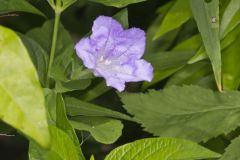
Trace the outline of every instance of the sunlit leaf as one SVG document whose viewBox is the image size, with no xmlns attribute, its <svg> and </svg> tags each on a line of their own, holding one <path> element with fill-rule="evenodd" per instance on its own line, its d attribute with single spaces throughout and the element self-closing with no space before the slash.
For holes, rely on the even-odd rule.
<svg viewBox="0 0 240 160">
<path fill-rule="evenodd" d="M 33 65 L 26 49 L 18 36 L 12 31 L 4 27 L 0 26 L 0 93 L 1 97 L 0 104 L 0 116 L 2 120 L 20 131 L 26 135 L 33 139 L 41 145 L 46 147 L 49 143 L 50 138 L 49 136 L 47 120 L 46 112 L 44 102 L 44 98 L 43 91 L 40 85 L 34 65 Z"/>
<path fill-rule="evenodd" d="M 211 151 L 197 144 L 190 141 L 178 139 L 170 138 L 146 138 L 148 139 L 144 139 L 138 140 L 134 142 L 126 144 L 117 148 L 110 152 L 105 159 L 106 160 L 117 160 L 121 159 L 132 160 L 138 160 L 142 159 L 147 160 L 155 160 L 159 159 L 164 160 L 185 160 L 189 159 L 193 160 L 211 158 L 216 158 L 220 157 L 220 154 Z"/>
</svg>

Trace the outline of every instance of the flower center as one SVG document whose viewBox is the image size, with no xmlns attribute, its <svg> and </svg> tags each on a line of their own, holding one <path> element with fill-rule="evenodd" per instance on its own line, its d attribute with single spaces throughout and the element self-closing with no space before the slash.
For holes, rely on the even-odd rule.
<svg viewBox="0 0 240 160">
<path fill-rule="evenodd" d="M 107 59 L 106 61 L 102 55 L 98 61 L 98 64 L 99 66 L 104 65 L 109 65 L 113 62 L 112 61 Z"/>
</svg>

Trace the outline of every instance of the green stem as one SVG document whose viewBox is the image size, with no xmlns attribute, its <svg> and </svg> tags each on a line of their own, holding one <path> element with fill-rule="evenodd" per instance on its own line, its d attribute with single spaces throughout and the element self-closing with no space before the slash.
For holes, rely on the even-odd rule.
<svg viewBox="0 0 240 160">
<path fill-rule="evenodd" d="M 48 67 L 47 74 L 47 87 L 49 87 L 50 83 L 49 85 L 50 81 L 50 73 L 53 63 L 55 55 L 56 50 L 56 46 L 58 34 L 59 25 L 61 13 L 59 13 L 55 12 L 54 26 L 53 30 L 52 43 L 51 47 L 50 56 Z"/>
</svg>

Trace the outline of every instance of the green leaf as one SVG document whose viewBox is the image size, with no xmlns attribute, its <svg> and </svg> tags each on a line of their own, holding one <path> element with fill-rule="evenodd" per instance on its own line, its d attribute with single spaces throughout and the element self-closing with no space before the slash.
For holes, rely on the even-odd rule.
<svg viewBox="0 0 240 160">
<path fill-rule="evenodd" d="M 54 10 L 56 13 L 60 13 L 67 9 L 67 8 L 77 1 L 78 0 L 47 0 L 48 2 Z"/>
<path fill-rule="evenodd" d="M 240 137 L 239 137 L 235 138 L 235 139 L 231 141 L 231 143 L 226 149 L 226 151 L 220 159 L 221 160 L 235 160 L 239 159 L 240 155 L 239 151 L 240 145 Z"/>
<path fill-rule="evenodd" d="M 120 22 L 122 24 L 123 28 L 128 29 L 129 28 L 128 15 L 128 9 L 126 8 L 124 9 L 123 9 L 113 16 L 113 18 Z"/>
<path fill-rule="evenodd" d="M 224 31 L 226 35 L 226 30 L 232 20 L 232 19 L 237 12 L 240 8 L 240 1 L 238 0 L 231 0 L 228 5 L 224 12 L 221 22 L 220 29 L 220 33 L 221 37 L 220 35 L 221 38 L 224 37 Z"/>
<path fill-rule="evenodd" d="M 28 2 L 25 0 L 0 0 L 0 14 L 4 14 L 12 12 L 18 12 L 16 11 L 22 12 L 26 12 L 36 14 L 41 16 L 46 17 L 43 13 L 36 8 Z"/>
<path fill-rule="evenodd" d="M 166 87 L 174 85 L 187 85 L 192 84 L 208 74 L 211 73 L 211 65 L 210 63 L 205 61 L 200 61 L 202 62 L 195 63 L 191 65 L 187 65 L 183 68 L 177 72 L 172 76 L 170 77 L 165 86 Z"/>
<path fill-rule="evenodd" d="M 151 86 L 168 77 L 177 71 L 181 69 L 194 54 L 196 49 L 201 45 L 201 39 L 200 35 L 195 35 L 180 43 L 171 50 L 173 51 L 167 52 L 161 52 L 153 54 L 146 54 L 144 57 L 148 59 L 149 56 L 149 61 L 156 67 L 154 73 L 154 77 L 152 81 L 150 82 L 144 82 L 142 86 L 142 90 L 144 90 Z"/>
<path fill-rule="evenodd" d="M 160 91 L 149 90 L 149 93 L 141 94 L 122 94 L 121 97 L 125 107 L 130 114 L 134 115 L 135 119 L 143 125 L 146 131 L 148 131 L 158 136 L 176 137 L 188 139 L 199 142 L 202 141 L 206 141 L 221 134 L 226 134 L 235 129 L 239 126 L 240 116 L 238 113 L 240 110 L 240 92 L 233 91 L 223 92 L 221 93 L 195 86 L 185 86 L 181 87 L 173 86 Z"/>
<path fill-rule="evenodd" d="M 190 4 L 193 14 L 198 26 L 198 28 L 201 34 L 202 38 L 206 51 L 207 54 L 212 64 L 213 69 L 217 85 L 219 90 L 222 90 L 221 81 L 221 72 L 222 74 L 221 67 L 221 52 L 219 34 L 219 0 L 214 0 L 207 2 L 203 0 L 190 0 Z"/>
<path fill-rule="evenodd" d="M 221 40 L 221 49 L 222 51 L 234 42 L 238 36 L 240 32 L 240 25 L 239 25 L 236 27 L 222 39 Z M 197 52 L 188 62 L 190 64 L 203 60 L 208 58 L 207 53 L 206 55 L 206 51 L 204 47 L 205 46 L 201 46 Z"/>
<path fill-rule="evenodd" d="M 35 28 L 27 32 L 27 36 L 31 38 L 41 45 L 44 50 L 48 53 L 50 53 L 52 37 L 53 27 L 53 20 L 48 20 L 50 21 L 46 21 L 41 27 Z M 62 24 L 60 24 L 59 27 L 58 37 L 57 41 L 56 56 L 58 56 L 64 49 L 65 48 L 71 46 L 69 45 L 73 45 L 73 41 L 71 37 Z"/>
<path fill-rule="evenodd" d="M 78 155 L 79 158 L 84 159 L 84 158 L 81 151 L 79 142 L 77 136 L 66 115 L 65 106 L 63 99 L 61 94 L 57 94 L 57 93 L 51 90 L 46 90 L 46 100 L 48 108 L 49 116 L 49 121 L 54 125 L 66 133 L 70 138 L 73 142 L 75 146 L 75 150 L 77 151 Z M 64 148 L 64 146 L 62 146 L 60 147 Z"/>
<path fill-rule="evenodd" d="M 91 155 L 90 160 L 95 160 L 94 155 Z"/>
<path fill-rule="evenodd" d="M 22 34 L 19 34 L 19 35 L 23 42 L 26 47 L 27 48 L 32 61 L 36 68 L 38 72 L 38 75 L 42 85 L 45 86 L 47 70 L 48 62 L 49 57 L 45 50 L 36 42 L 30 38 Z"/>
<path fill-rule="evenodd" d="M 79 99 L 67 97 L 68 98 L 65 98 L 66 107 L 67 113 L 71 116 L 81 116 L 79 115 L 88 116 L 105 117 L 110 117 L 119 119 L 130 120 L 131 122 L 132 118 L 124 114 L 119 112 L 113 111 L 109 109 L 102 107 L 86 102 L 79 100 Z"/>
<path fill-rule="evenodd" d="M 103 4 L 103 5 L 116 7 L 118 8 L 122 8 L 128 6 L 130 4 L 132 4 L 142 2 L 147 0 L 88 0 L 91 1 Z"/>
<path fill-rule="evenodd" d="M 170 31 L 179 27 L 190 19 L 192 15 L 191 12 L 189 5 L 189 1 L 187 0 L 177 0 L 175 3 L 168 12 L 163 20 L 160 27 L 155 36 L 154 39 L 156 39 L 160 37 L 164 34 Z"/>
<path fill-rule="evenodd" d="M 1 97 L 0 104 L 0 119 L 17 129 L 29 137 L 33 139 L 41 145 L 45 147 L 48 146 L 50 140 L 47 121 L 46 112 L 44 105 L 44 95 L 37 76 L 37 73 L 33 65 L 26 49 L 18 36 L 13 31 L 1 26 L 0 27 L 0 93 Z"/>
<path fill-rule="evenodd" d="M 163 160 L 193 160 L 211 158 L 217 158 L 221 156 L 220 154 L 211 151 L 197 144 L 190 141 L 180 139 L 168 138 L 146 138 L 148 139 L 144 139 L 138 140 L 134 142 L 126 144 L 117 148 L 110 152 L 105 159 L 106 160 L 116 160 L 120 159 L 133 160 L 158 160 L 156 159 Z"/>
<path fill-rule="evenodd" d="M 70 46 L 66 46 L 60 50 L 59 55 L 56 56 L 54 60 L 52 68 L 50 72 L 50 77 L 51 77 L 55 80 L 60 81 L 67 82 L 71 80 L 71 76 L 72 66 L 73 60 L 74 48 L 73 44 L 68 45 Z"/>
<path fill-rule="evenodd" d="M 238 38 L 227 48 L 223 51 L 222 58 L 222 62 L 223 66 L 222 70 L 223 82 L 223 88 L 226 90 L 237 90 L 240 84 L 240 63 L 239 65 L 240 58 L 240 54 L 239 56 L 240 49 L 239 44 L 240 36 L 238 36 Z"/>
<path fill-rule="evenodd" d="M 172 50 L 175 51 L 190 50 L 196 50 L 201 47 L 202 41 L 201 36 L 198 34 L 196 34 L 180 43 L 173 48 Z"/>
<path fill-rule="evenodd" d="M 152 64 L 156 70 L 161 70 L 166 69 L 171 67 L 175 67 L 184 65 L 195 53 L 193 50 L 187 50 L 183 51 L 177 51 L 161 52 L 153 54 L 147 54 L 143 57 Z"/>
<path fill-rule="evenodd" d="M 115 142 L 121 135 L 122 133 L 123 125 L 120 120 L 116 120 L 111 118 L 101 117 L 80 116 L 79 116 L 72 118 L 72 119 L 71 123 L 75 129 L 89 131 L 94 138 L 99 142 L 106 144 L 111 144 Z"/>
<path fill-rule="evenodd" d="M 238 10 L 231 21 L 230 22 L 228 26 L 224 32 L 222 36 L 223 37 L 224 37 L 228 34 L 240 24 L 240 19 L 239 21 L 240 17 L 240 10 Z"/>
<path fill-rule="evenodd" d="M 106 86 L 106 83 L 103 81 L 101 81 L 101 82 L 93 86 L 88 90 L 81 95 L 80 98 L 86 101 L 89 101 L 94 99 L 100 96 L 109 91 L 110 91 L 111 88 Z"/>
<path fill-rule="evenodd" d="M 51 145 L 49 149 L 44 149 L 37 145 L 36 143 L 32 142 L 30 143 L 29 150 L 29 160 L 65 160 L 69 159 L 74 160 L 84 160 L 84 159 L 79 157 L 75 145 L 71 139 L 65 132 L 58 128 L 52 125 L 50 125 L 50 132 L 52 137 L 53 137 L 51 141 Z"/>
<path fill-rule="evenodd" d="M 71 91 L 79 90 L 83 90 L 85 89 L 91 84 L 91 80 L 87 79 L 84 79 L 80 80 L 75 80 L 67 82 L 63 82 L 57 81 L 56 83 L 55 90 L 59 93 L 63 93 Z"/>
<path fill-rule="evenodd" d="M 142 91 L 143 91 L 157 83 L 166 78 L 170 76 L 182 68 L 184 66 L 178 66 L 180 67 L 176 67 L 165 69 L 158 71 L 154 71 L 154 76 L 152 81 L 150 82 L 144 82 L 142 86 Z"/>
</svg>

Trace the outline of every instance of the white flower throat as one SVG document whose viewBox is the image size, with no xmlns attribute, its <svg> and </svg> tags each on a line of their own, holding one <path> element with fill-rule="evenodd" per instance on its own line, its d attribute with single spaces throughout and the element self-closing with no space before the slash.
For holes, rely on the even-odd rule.
<svg viewBox="0 0 240 160">
<path fill-rule="evenodd" d="M 99 66 L 104 65 L 110 65 L 112 62 L 113 61 L 106 59 L 106 61 L 102 55 L 98 61 L 98 64 Z"/>
</svg>

